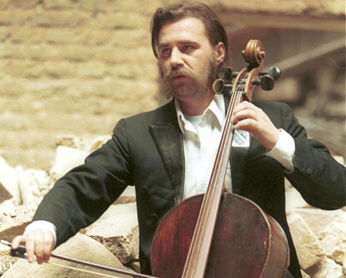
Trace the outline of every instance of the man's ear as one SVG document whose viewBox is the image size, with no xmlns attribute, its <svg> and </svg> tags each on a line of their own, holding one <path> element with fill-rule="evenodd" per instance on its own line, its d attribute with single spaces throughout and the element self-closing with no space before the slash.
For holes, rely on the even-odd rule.
<svg viewBox="0 0 346 278">
<path fill-rule="evenodd" d="M 225 46 L 223 42 L 219 42 L 216 47 L 216 52 L 217 56 L 216 57 L 217 65 L 219 65 L 224 61 L 225 55 L 226 49 L 225 51 Z"/>
</svg>

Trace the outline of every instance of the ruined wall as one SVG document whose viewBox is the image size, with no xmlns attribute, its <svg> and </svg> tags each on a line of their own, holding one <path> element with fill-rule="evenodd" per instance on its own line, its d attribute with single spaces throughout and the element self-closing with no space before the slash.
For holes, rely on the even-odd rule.
<svg viewBox="0 0 346 278">
<path fill-rule="evenodd" d="M 17 0 L 0 2 L 0 154 L 13 165 L 26 165 L 36 168 L 47 167 L 54 156 L 55 138 L 58 134 L 73 134 L 83 136 L 99 134 L 110 134 L 114 125 L 120 117 L 128 116 L 158 106 L 155 98 L 157 91 L 157 66 L 151 51 L 149 26 L 151 16 L 158 5 L 153 1 L 76 1 L 62 0 L 58 1 Z"/>
<path fill-rule="evenodd" d="M 58 135 L 69 134 L 84 137 L 94 137 L 98 135 L 110 134 L 115 123 L 121 118 L 157 107 L 162 100 L 159 96 L 157 66 L 151 50 L 149 26 L 151 16 L 157 7 L 170 3 L 174 4 L 182 1 L 144 0 L 0 0 L 0 155 L 11 165 L 21 165 L 37 169 L 48 169 L 54 157 L 55 149 L 55 139 Z M 231 1 L 216 0 L 206 1 L 220 16 L 229 31 L 248 24 L 254 25 L 290 27 L 335 30 L 340 30 L 345 13 L 345 0 L 281 1 L 279 6 L 277 1 Z"/>
</svg>

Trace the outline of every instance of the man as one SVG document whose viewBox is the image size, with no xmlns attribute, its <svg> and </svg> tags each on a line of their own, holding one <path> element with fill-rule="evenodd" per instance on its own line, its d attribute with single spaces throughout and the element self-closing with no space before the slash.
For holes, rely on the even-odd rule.
<svg viewBox="0 0 346 278">
<path fill-rule="evenodd" d="M 51 250 L 97 219 L 130 184 L 136 187 L 137 205 L 140 234 L 140 260 L 143 273 L 151 274 L 149 257 L 153 235 L 162 217 L 176 204 L 182 200 L 206 190 L 221 134 L 229 99 L 228 95 L 215 95 L 210 88 L 215 76 L 221 76 L 223 68 L 229 65 L 229 52 L 226 32 L 213 12 L 205 5 L 197 3 L 183 5 L 173 9 L 158 9 L 152 20 L 152 46 L 159 63 L 163 90 L 173 97 L 172 101 L 156 110 L 121 120 L 114 129 L 112 139 L 86 159 L 85 164 L 74 169 L 59 180 L 40 205 L 31 224 L 23 235 L 13 239 L 13 248 L 17 248 L 20 243 L 26 244 L 28 260 L 33 262 L 35 253 L 38 263 L 49 260 Z M 290 263 L 288 277 L 301 277 L 297 258 L 285 215 L 285 200 L 284 179 L 285 175 L 310 204 L 323 209 L 335 209 L 345 206 L 345 168 L 333 159 L 325 146 L 314 140 L 307 140 L 304 128 L 298 124 L 291 110 L 285 104 L 260 101 L 244 102 L 237 106 L 232 119 L 235 129 L 245 131 L 245 143 L 233 148 L 226 179 L 227 189 L 253 200 L 267 213 L 276 219 L 286 233 L 290 248 Z"/>
</svg>

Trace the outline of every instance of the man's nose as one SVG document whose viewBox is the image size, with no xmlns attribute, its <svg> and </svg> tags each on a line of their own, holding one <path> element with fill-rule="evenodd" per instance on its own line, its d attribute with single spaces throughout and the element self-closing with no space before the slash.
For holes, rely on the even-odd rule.
<svg viewBox="0 0 346 278">
<path fill-rule="evenodd" d="M 170 62 L 171 68 L 178 68 L 184 65 L 183 64 L 182 54 L 180 50 L 176 48 L 173 48 L 171 53 Z"/>
</svg>

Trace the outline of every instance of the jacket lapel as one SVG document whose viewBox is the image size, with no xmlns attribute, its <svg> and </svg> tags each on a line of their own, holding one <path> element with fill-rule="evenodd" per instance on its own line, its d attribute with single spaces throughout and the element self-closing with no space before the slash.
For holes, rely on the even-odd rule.
<svg viewBox="0 0 346 278">
<path fill-rule="evenodd" d="M 184 175 L 183 142 L 182 135 L 177 122 L 177 118 L 175 110 L 174 101 L 173 101 L 167 105 L 168 110 L 169 108 L 167 120 L 166 121 L 164 116 L 157 125 L 149 125 L 149 129 L 158 150 L 162 159 L 164 165 L 171 180 L 174 190 L 175 190 L 174 201 L 176 204 L 181 201 L 183 190 L 183 186 L 184 182 L 183 179 Z"/>
</svg>

